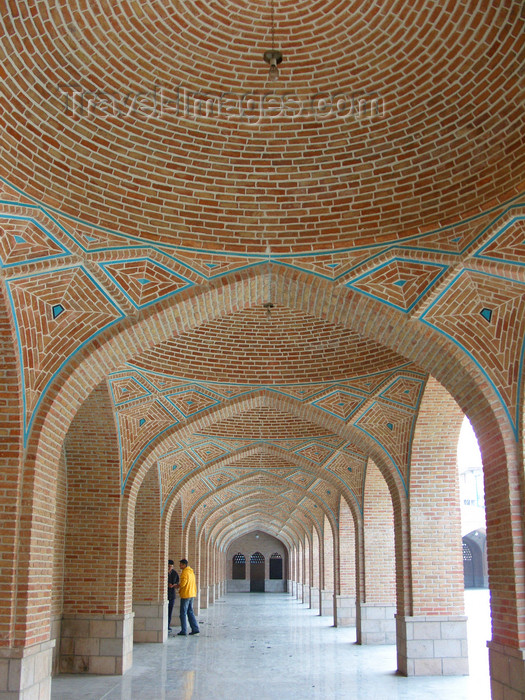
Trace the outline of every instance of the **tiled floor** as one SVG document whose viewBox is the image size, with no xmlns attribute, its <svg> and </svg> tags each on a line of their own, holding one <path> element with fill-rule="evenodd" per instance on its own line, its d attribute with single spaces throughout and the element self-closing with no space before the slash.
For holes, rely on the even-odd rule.
<svg viewBox="0 0 525 700">
<path fill-rule="evenodd" d="M 355 628 L 331 628 L 329 618 L 321 617 L 288 594 L 229 594 L 199 615 L 201 635 L 193 637 L 170 637 L 165 645 L 135 644 L 133 667 L 123 677 L 81 676 L 59 676 L 52 681 L 52 700 L 255 700 L 333 699 L 346 698 L 353 700 L 490 700 L 486 639 L 490 637 L 489 594 L 487 590 L 468 590 L 466 594 L 466 611 L 469 616 L 469 653 L 470 675 L 465 677 L 429 677 L 407 678 L 396 675 L 396 646 L 359 646 L 355 644 Z"/>
</svg>

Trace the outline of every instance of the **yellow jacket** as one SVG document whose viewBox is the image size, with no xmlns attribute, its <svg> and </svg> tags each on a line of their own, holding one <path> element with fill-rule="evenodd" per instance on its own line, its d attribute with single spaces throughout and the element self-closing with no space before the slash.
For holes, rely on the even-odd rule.
<svg viewBox="0 0 525 700">
<path fill-rule="evenodd" d="M 194 572 L 192 568 L 187 565 L 181 572 L 180 576 L 179 587 L 179 596 L 184 599 L 188 598 L 192 598 L 196 597 L 197 590 L 196 585 L 196 581 Z"/>
</svg>

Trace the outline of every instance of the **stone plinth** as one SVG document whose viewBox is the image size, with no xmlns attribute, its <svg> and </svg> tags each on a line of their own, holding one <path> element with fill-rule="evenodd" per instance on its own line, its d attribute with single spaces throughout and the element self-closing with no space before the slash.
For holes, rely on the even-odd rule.
<svg viewBox="0 0 525 700">
<path fill-rule="evenodd" d="M 23 700 L 48 700 L 51 696 L 51 674 L 53 658 L 53 649 L 55 645 L 55 639 L 41 643 L 21 648 L 0 647 L 0 698 Z"/>
<path fill-rule="evenodd" d="M 334 595 L 333 591 L 329 590 L 323 589 L 320 596 L 320 615 L 325 616 L 335 616 L 334 601 Z"/>
<path fill-rule="evenodd" d="M 490 640 L 487 644 L 489 651 L 489 660 L 491 683 L 491 692 L 493 700 L 507 700 L 508 697 L 514 700 L 525 700 L 525 649 L 517 649 L 502 645 Z"/>
<path fill-rule="evenodd" d="M 467 616 L 435 616 L 396 617 L 398 673 L 408 676 L 433 675 L 468 675 Z"/>
<path fill-rule="evenodd" d="M 310 587 L 310 608 L 316 610 L 320 608 L 320 592 L 318 588 L 316 587 Z"/>
<path fill-rule="evenodd" d="M 357 639 L 357 644 L 396 644 L 396 623 L 395 614 L 396 610 L 395 606 L 370 604 L 358 604 L 356 607 L 356 617 Z"/>
<path fill-rule="evenodd" d="M 356 626 L 356 597 L 351 595 L 336 595 L 336 605 L 337 615 L 336 622 L 338 627 L 352 627 Z"/>
<path fill-rule="evenodd" d="M 144 602 L 134 603 L 133 610 L 134 615 L 133 634 L 133 641 L 144 643 L 162 643 L 167 640 L 168 630 L 167 626 L 168 604 L 167 600 L 160 603 Z M 175 617 L 175 609 L 177 602 L 176 600 L 172 618 Z"/>
<path fill-rule="evenodd" d="M 110 614 L 94 615 L 84 614 L 64 616 L 62 622 L 60 669 L 61 673 L 83 673 L 107 675 L 121 675 L 132 666 L 133 640 L 133 624 L 134 614 L 130 613 L 125 615 Z"/>
</svg>

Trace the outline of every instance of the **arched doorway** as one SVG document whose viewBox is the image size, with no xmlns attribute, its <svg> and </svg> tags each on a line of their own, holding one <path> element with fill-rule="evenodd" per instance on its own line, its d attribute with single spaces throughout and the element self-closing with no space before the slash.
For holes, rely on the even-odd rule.
<svg viewBox="0 0 525 700">
<path fill-rule="evenodd" d="M 250 592 L 265 592 L 265 558 L 262 553 L 256 552 L 251 555 L 250 562 Z"/>
<path fill-rule="evenodd" d="M 487 569 L 486 558 L 486 537 L 483 530 L 477 530 L 463 537 L 464 588 L 483 588 L 487 587 L 487 577 L 486 573 Z"/>
<path fill-rule="evenodd" d="M 282 579 L 283 575 L 282 556 L 278 553 L 273 553 L 270 558 L 269 579 Z"/>
</svg>

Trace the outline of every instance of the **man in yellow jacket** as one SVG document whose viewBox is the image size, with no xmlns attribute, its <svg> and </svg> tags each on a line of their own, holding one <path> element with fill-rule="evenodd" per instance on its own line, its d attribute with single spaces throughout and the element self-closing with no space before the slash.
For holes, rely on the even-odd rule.
<svg viewBox="0 0 525 700">
<path fill-rule="evenodd" d="M 177 634 L 180 636 L 187 636 L 187 622 L 188 620 L 191 628 L 190 635 L 196 635 L 200 632 L 193 608 L 193 601 L 196 596 L 197 592 L 195 575 L 193 569 L 189 567 L 187 559 L 181 559 L 180 564 L 181 573 L 178 586 L 180 599 L 180 609 L 181 631 Z"/>
</svg>

